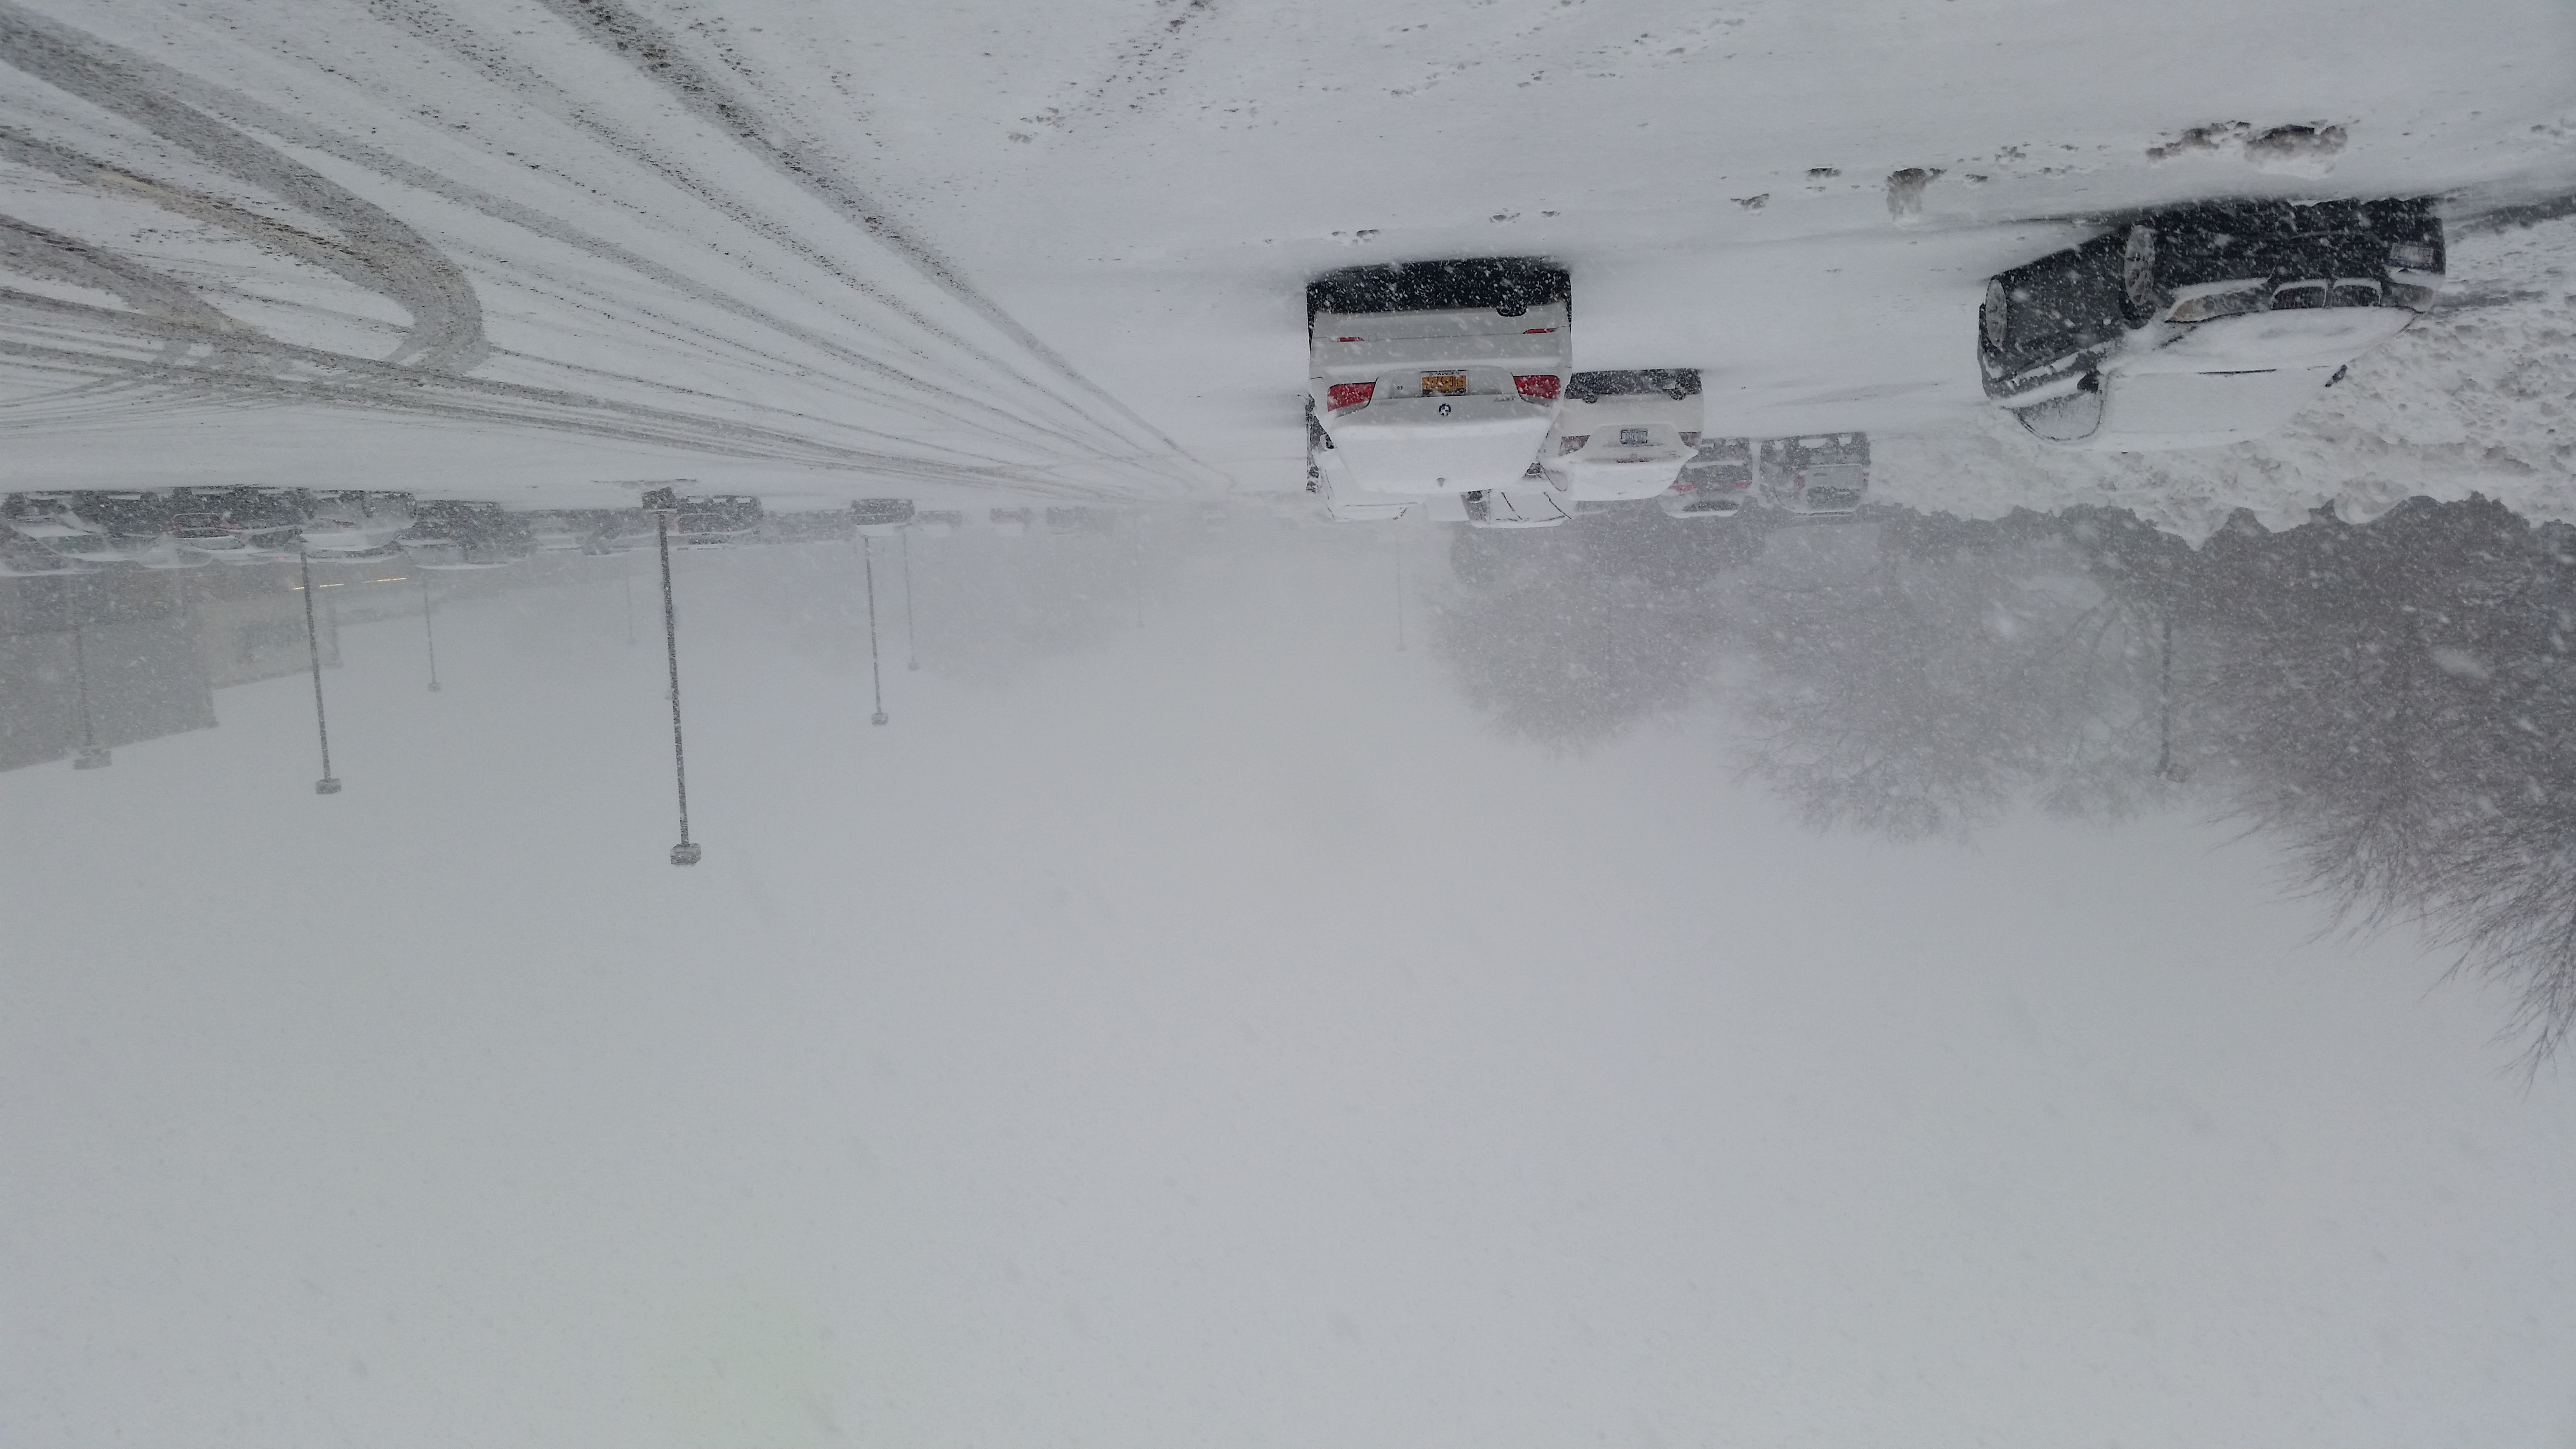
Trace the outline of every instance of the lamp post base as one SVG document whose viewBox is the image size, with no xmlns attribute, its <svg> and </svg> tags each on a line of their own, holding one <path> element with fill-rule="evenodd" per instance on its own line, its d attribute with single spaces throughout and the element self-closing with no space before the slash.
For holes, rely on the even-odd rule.
<svg viewBox="0 0 2576 1449">
<path fill-rule="evenodd" d="M 699 863 L 702 854 L 700 845 L 693 842 L 684 842 L 674 846 L 670 853 L 670 863 L 675 866 L 690 866 Z"/>
<path fill-rule="evenodd" d="M 882 726 L 889 723 L 889 716 L 884 712 L 880 711 L 872 714 L 871 721 L 873 725 Z"/>
<path fill-rule="evenodd" d="M 76 753 L 73 763 L 74 770 L 88 770 L 108 767 L 113 764 L 110 749 L 102 747 L 83 747 Z"/>
<path fill-rule="evenodd" d="M 342 783 L 337 777 L 326 777 L 317 781 L 314 788 L 317 795 L 332 795 L 342 792 Z"/>
</svg>

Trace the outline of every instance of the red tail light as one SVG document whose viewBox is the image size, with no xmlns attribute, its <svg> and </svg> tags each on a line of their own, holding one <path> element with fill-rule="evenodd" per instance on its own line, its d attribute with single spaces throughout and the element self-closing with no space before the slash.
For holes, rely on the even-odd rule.
<svg viewBox="0 0 2576 1449">
<path fill-rule="evenodd" d="M 1560 437 L 1560 456 L 1568 455 L 1581 449 L 1588 441 L 1588 435 L 1568 435 Z"/>
<path fill-rule="evenodd" d="M 1332 384 L 1328 390 L 1328 411 L 1342 411 L 1367 405 L 1373 396 L 1374 382 Z"/>
<path fill-rule="evenodd" d="M 1521 375 L 1514 378 L 1516 387 L 1520 395 L 1526 400 L 1539 403 L 1552 402 L 1558 398 L 1560 389 L 1560 378 L 1553 375 Z"/>
<path fill-rule="evenodd" d="M 1553 334 L 1557 329 L 1550 327 L 1524 329 L 1524 335 L 1542 335 Z"/>
</svg>

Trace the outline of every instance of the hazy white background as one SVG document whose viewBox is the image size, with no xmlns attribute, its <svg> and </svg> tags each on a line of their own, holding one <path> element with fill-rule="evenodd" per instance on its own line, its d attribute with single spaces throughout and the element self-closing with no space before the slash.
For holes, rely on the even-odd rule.
<svg viewBox="0 0 2576 1449">
<path fill-rule="evenodd" d="M 1263 528 L 1151 573 L 1140 632 L 1117 540 L 917 540 L 924 670 L 889 674 L 891 726 L 871 730 L 845 546 L 680 559 L 700 868 L 675 872 L 657 640 L 627 648 L 612 560 L 589 585 L 458 606 L 442 619 L 442 694 L 427 694 L 412 621 L 350 627 L 331 685 L 341 797 L 316 798 L 304 680 L 225 690 L 221 729 L 121 750 L 112 771 L 28 770 L 1 781 L 0 1439 L 25 1445 L 1618 1444 L 2559 1445 L 2576 1432 L 2576 1111 L 2562 1070 L 2521 1091 L 2490 1036 L 2506 1006 L 2390 937 L 2362 947 L 2312 939 L 2314 914 L 2270 898 L 2263 850 L 2185 818 L 2115 832 L 2022 823 L 1971 849 L 1810 837 L 1729 776 L 1712 707 L 1573 758 L 1501 741 L 1462 708 L 1430 654 L 1393 651 L 1388 548 Z"/>
</svg>

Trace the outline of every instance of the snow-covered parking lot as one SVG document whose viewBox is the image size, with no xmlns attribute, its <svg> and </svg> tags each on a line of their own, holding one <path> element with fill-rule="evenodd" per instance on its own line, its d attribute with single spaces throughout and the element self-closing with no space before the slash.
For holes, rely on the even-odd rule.
<svg viewBox="0 0 2576 1449">
<path fill-rule="evenodd" d="M 2339 0 L 2265 6 L 1976 3 L 1707 7 L 1656 0 L 1249 7 L 1181 0 L 919 7 L 466 0 L 325 9 L 273 2 L 152 7 L 56 0 L 0 12 L 16 83 L 7 89 L 9 482 L 247 482 L 461 488 L 581 504 L 602 480 L 688 476 L 721 490 L 1112 497 L 1299 486 L 1300 283 L 1337 265 L 1447 255 L 1548 254 L 1575 272 L 1578 368 L 1699 366 L 1713 434 L 1851 429 L 1928 439 L 1888 453 L 1884 497 L 1976 511 L 2178 481 L 2178 527 L 2219 499 L 2279 510 L 2346 491 L 2420 487 L 2482 449 L 2549 473 L 2549 380 L 2523 368 L 2565 330 L 2564 227 L 2478 232 L 2479 218 L 2576 190 L 2576 20 L 2549 0 L 2498 0 L 2440 14 Z M 2451 270 L 2463 313 L 2395 344 L 2306 442 L 2192 458 L 2178 470 L 2046 457 L 1990 426 L 1969 353 L 1984 277 L 2083 234 L 2090 218 L 2192 197 L 2439 194 L 2467 237 Z M 2514 368 L 2536 405 L 2502 410 L 2448 399 Z"/>
<path fill-rule="evenodd" d="M 2576 1110 L 2562 1045 L 2576 1020 L 2576 667 L 2576 484 L 2576 9 L 2563 0 L 2166 0 L 1054 0 L 0 0 L 0 1446 L 1172 1446 L 2561 1449 L 2576 1441 Z M 1987 279 L 2167 204 L 2219 198 L 2434 198 L 2449 226 L 2448 290 L 2276 435 L 2154 456 L 2047 451 L 1984 396 L 1975 344 Z M 1564 448 L 1556 373 L 1601 379 L 1603 466 L 1709 479 L 1697 501 L 1613 483 L 1486 512 L 1525 531 L 1325 521 L 1301 488 L 1309 381 L 1448 409 L 1479 366 L 1514 447 Z M 1312 378 L 1299 299 L 1319 273 L 1503 256 L 1568 275 L 1569 358 L 1536 322 L 1355 339 L 1351 377 Z"/>
</svg>

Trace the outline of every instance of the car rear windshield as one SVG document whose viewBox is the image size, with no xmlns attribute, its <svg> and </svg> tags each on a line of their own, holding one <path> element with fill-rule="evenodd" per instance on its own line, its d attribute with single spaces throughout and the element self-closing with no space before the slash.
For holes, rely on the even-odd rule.
<svg viewBox="0 0 2576 1449">
<path fill-rule="evenodd" d="M 2004 337 L 1998 352 L 2007 371 L 2018 371 L 2057 359 L 2111 338 L 2121 326 L 2122 270 L 2125 235 L 2115 233 L 2002 274 L 1997 278 L 2006 301 Z"/>
</svg>

